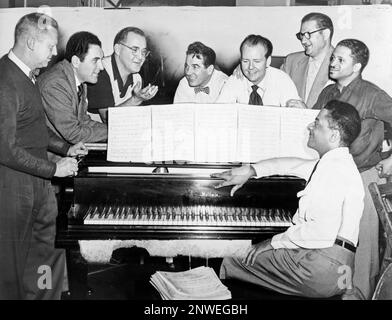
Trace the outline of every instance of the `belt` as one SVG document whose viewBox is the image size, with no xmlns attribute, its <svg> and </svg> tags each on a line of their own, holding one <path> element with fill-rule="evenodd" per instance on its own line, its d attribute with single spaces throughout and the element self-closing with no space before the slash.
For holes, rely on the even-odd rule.
<svg viewBox="0 0 392 320">
<path fill-rule="evenodd" d="M 336 239 L 335 242 L 335 244 L 343 247 L 355 253 L 356 251 L 356 247 L 351 244 L 348 242 L 340 239 Z"/>
</svg>

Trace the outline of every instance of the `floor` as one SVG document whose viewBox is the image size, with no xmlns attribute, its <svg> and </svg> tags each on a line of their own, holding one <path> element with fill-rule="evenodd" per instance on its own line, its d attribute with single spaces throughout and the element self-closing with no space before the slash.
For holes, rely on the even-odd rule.
<svg viewBox="0 0 392 320">
<path fill-rule="evenodd" d="M 165 258 L 159 257 L 150 257 L 144 249 L 136 250 L 139 252 L 129 252 L 123 250 L 114 253 L 109 264 L 89 264 L 88 269 L 88 283 L 89 289 L 88 300 L 162 300 L 159 294 L 156 290 L 149 282 L 150 276 L 157 271 L 183 271 L 200 266 L 207 266 L 212 267 L 217 274 L 222 260 L 221 258 L 208 259 L 192 258 L 181 256 L 174 258 L 172 263 L 168 263 Z M 233 280 L 227 280 L 222 282 L 230 289 L 232 296 L 232 300 L 307 300 L 303 298 L 282 295 L 251 284 Z M 63 300 L 69 300 L 70 298 L 68 294 L 64 292 Z"/>
</svg>

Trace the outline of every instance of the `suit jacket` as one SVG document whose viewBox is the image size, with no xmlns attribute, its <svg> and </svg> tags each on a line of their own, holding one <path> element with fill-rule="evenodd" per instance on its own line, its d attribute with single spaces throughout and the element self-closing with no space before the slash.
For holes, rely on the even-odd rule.
<svg viewBox="0 0 392 320">
<path fill-rule="evenodd" d="M 38 79 L 38 85 L 40 90 L 49 128 L 68 142 L 74 144 L 80 141 L 87 142 L 107 141 L 107 125 L 93 120 L 87 113 L 87 91 L 86 84 L 83 84 L 84 92 L 80 102 L 78 101 L 78 97 L 74 72 L 71 64 L 67 60 L 63 60 L 41 75 Z"/>
<path fill-rule="evenodd" d="M 320 67 L 308 96 L 307 100 L 305 102 L 306 78 L 308 69 L 309 57 L 303 51 L 299 52 L 292 53 L 287 56 L 284 63 L 281 67 L 281 69 L 290 75 L 296 86 L 299 94 L 302 99 L 306 104 L 308 108 L 312 108 L 316 102 L 318 97 L 322 90 L 326 85 L 329 80 L 329 63 L 330 57 L 334 49 L 335 48 L 331 47 Z"/>
</svg>

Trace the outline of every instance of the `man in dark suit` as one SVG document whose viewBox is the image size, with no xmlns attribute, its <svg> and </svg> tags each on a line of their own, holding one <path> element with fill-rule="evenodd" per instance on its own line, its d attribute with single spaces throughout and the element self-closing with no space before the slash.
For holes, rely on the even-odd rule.
<svg viewBox="0 0 392 320">
<path fill-rule="evenodd" d="M 287 56 L 284 63 L 281 67 L 282 70 L 289 74 L 296 86 L 299 94 L 305 105 L 302 101 L 294 100 L 290 100 L 287 106 L 298 107 L 305 107 L 312 108 L 322 90 L 329 83 L 329 71 L 328 69 L 330 57 L 334 48 L 331 43 L 334 30 L 332 22 L 330 18 L 324 14 L 312 12 L 302 18 L 300 31 L 296 35 L 304 48 L 304 51 L 292 53 Z"/>
<path fill-rule="evenodd" d="M 86 154 L 87 150 L 81 142 L 72 146 L 48 131 L 45 122 L 45 116 L 40 95 L 35 80 L 34 71 L 47 65 L 53 55 L 57 54 L 58 28 L 57 22 L 48 16 L 38 13 L 31 13 L 21 18 L 15 27 L 15 43 L 11 51 L 0 59 L 0 299 L 60 299 L 64 277 L 65 258 L 63 251 L 54 249 L 54 244 L 57 210 L 56 199 L 49 178 L 73 175 L 78 171 L 76 159 L 70 158 L 80 154 Z M 47 150 L 66 156 L 55 163 L 48 160 Z"/>
</svg>

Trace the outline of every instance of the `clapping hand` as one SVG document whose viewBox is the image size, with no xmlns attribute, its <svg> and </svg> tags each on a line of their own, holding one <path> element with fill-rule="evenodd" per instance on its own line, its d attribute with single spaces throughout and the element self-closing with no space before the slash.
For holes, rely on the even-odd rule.
<svg viewBox="0 0 392 320">
<path fill-rule="evenodd" d="M 142 90 L 141 86 L 141 82 L 137 82 L 133 89 L 133 93 L 136 98 L 140 100 L 141 100 L 141 102 L 152 99 L 156 94 L 158 91 L 158 86 L 153 85 L 149 84 L 145 87 Z"/>
</svg>

